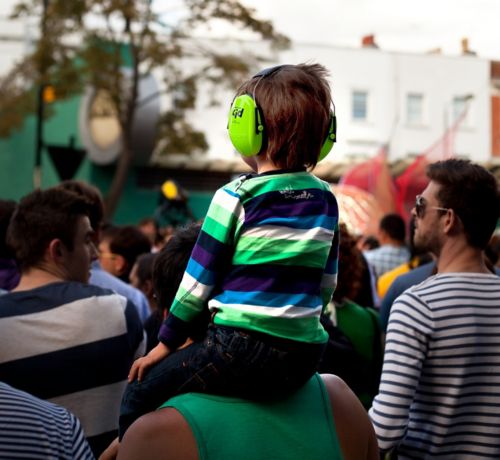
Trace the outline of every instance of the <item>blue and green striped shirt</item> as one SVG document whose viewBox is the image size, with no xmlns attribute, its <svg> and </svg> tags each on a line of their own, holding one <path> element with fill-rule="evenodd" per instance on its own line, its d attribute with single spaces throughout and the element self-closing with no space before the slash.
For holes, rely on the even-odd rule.
<svg viewBox="0 0 500 460">
<path fill-rule="evenodd" d="M 327 335 L 319 321 L 321 312 L 330 300 L 336 284 L 338 261 L 338 206 L 328 184 L 306 171 L 274 171 L 264 174 L 243 176 L 218 190 L 212 201 L 169 315 L 160 331 L 160 340 L 174 349 L 183 341 L 183 323 L 189 323 L 206 307 L 215 312 L 214 323 L 218 325 L 254 330 L 283 338 L 312 343 L 321 343 L 327 341 Z"/>
</svg>

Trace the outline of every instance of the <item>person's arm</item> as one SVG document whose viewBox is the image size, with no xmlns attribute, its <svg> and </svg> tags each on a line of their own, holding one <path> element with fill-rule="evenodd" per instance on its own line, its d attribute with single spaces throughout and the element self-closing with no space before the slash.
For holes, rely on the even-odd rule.
<svg viewBox="0 0 500 460">
<path fill-rule="evenodd" d="M 202 312 L 211 296 L 214 288 L 219 285 L 231 262 L 231 258 L 234 250 L 234 240 L 238 222 L 243 220 L 244 216 L 239 195 L 225 187 L 216 192 L 211 203 L 189 261 L 184 275 L 167 318 L 160 328 L 159 340 L 172 350 L 176 349 L 186 341 L 189 331 L 189 323 Z"/>
<path fill-rule="evenodd" d="M 166 408 L 147 414 L 139 418 L 127 431 L 119 447 L 117 460 L 158 460 L 162 459 L 177 460 L 198 460 L 198 447 L 192 431 L 183 416 L 176 410 L 172 408 Z"/>
<path fill-rule="evenodd" d="M 395 301 L 390 313 L 385 346 L 384 360 L 379 391 L 369 412 L 377 437 L 380 450 L 387 451 L 397 446 L 406 433 L 409 417 L 409 408 L 413 401 L 428 347 L 428 335 L 431 331 L 432 316 L 426 304 L 411 292 L 407 291 Z"/>
<path fill-rule="evenodd" d="M 321 376 L 329 395 L 336 431 L 344 460 L 379 460 L 379 453 L 375 433 L 365 410 L 359 400 L 341 378 L 330 374 L 322 374 Z"/>
<path fill-rule="evenodd" d="M 338 223 L 337 223 L 334 229 L 334 235 L 328 257 L 321 284 L 321 292 L 323 307 L 323 312 L 326 312 L 328 306 L 331 300 L 337 284 L 338 263 L 339 247 L 340 241 Z"/>
<path fill-rule="evenodd" d="M 128 375 L 128 382 L 130 383 L 136 379 L 141 382 L 145 373 L 148 369 L 169 355 L 171 350 L 161 342 L 151 350 L 146 356 L 136 359 L 132 365 Z"/>
</svg>

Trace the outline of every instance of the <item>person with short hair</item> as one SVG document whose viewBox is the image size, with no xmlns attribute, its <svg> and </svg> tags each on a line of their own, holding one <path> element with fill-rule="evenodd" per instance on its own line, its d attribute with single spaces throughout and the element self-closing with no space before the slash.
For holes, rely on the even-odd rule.
<svg viewBox="0 0 500 460">
<path fill-rule="evenodd" d="M 129 368 L 134 358 L 142 355 L 145 343 L 143 329 L 135 308 L 126 298 L 111 291 L 87 284 L 89 279 L 91 262 L 97 255 L 94 243 L 94 232 L 89 221 L 90 209 L 88 201 L 80 195 L 57 186 L 43 191 L 37 190 L 24 197 L 20 202 L 10 222 L 7 239 L 21 265 L 21 278 L 18 286 L 11 292 L 0 297 L 0 335 L 2 342 L 0 349 L 0 380 L 14 387 L 67 408 L 80 419 L 93 451 L 96 457 L 117 434 L 119 405 Z"/>
<path fill-rule="evenodd" d="M 198 238 L 201 227 L 201 224 L 190 224 L 178 229 L 166 243 L 164 247 L 156 255 L 151 278 L 153 291 L 156 299 L 157 308 L 150 316 L 147 320 L 144 325 L 148 337 L 147 348 L 148 352 L 158 344 L 158 335 L 161 325 L 167 316 L 169 309 L 173 302 L 190 258 L 192 252 Z M 202 315 L 195 328 L 195 331 L 191 331 L 188 336 L 197 338 L 204 337 L 208 324 L 208 317 Z"/>
<path fill-rule="evenodd" d="M 217 191 L 211 203 L 179 289 L 159 334 L 160 342 L 147 356 L 136 361 L 131 369 L 128 386 L 123 398 L 120 420 L 120 435 L 138 416 L 155 409 L 170 396 L 191 391 L 213 392 L 257 399 L 267 399 L 293 392 L 309 380 L 316 370 L 329 336 L 320 322 L 321 311 L 329 304 L 336 282 L 338 246 L 338 205 L 329 185 L 308 172 L 333 145 L 335 123 L 326 69 L 318 63 L 280 66 L 262 71 L 238 88 L 231 115 L 238 124 L 245 113 L 249 124 L 257 112 L 258 133 L 266 133 L 260 145 L 251 151 L 238 147 L 255 172 L 241 176 Z M 212 320 L 204 340 L 180 349 L 188 336 L 192 322 L 207 310 L 212 314 Z M 248 139 L 253 147 L 256 139 Z"/>
<path fill-rule="evenodd" d="M 104 235 L 99 244 L 99 257 L 103 268 L 110 273 L 127 283 L 129 283 L 130 272 L 138 256 L 144 254 L 151 252 L 151 246 L 148 238 L 136 227 L 132 225 L 113 227 L 108 233 Z"/>
<path fill-rule="evenodd" d="M 90 284 L 113 290 L 127 298 L 136 308 L 140 318 L 143 324 L 148 317 L 150 313 L 149 303 L 144 294 L 138 289 L 125 282 L 103 269 L 98 257 L 92 262 L 91 269 Z M 94 231 L 94 243 L 97 248 L 101 239 L 105 233 L 106 228 L 103 224 L 104 214 L 104 204 L 101 192 L 96 187 L 81 180 L 72 179 L 61 182 L 58 186 L 71 191 L 85 198 L 90 207 L 89 212 L 89 217 L 92 228 Z M 110 232 L 114 232 L 115 227 L 108 226 Z M 105 237 L 109 239 L 112 237 Z"/>
<path fill-rule="evenodd" d="M 410 254 L 409 250 L 405 244 L 405 238 L 406 232 L 404 219 L 397 214 L 387 214 L 380 220 L 377 238 L 380 242 L 380 246 L 374 249 L 368 250 L 363 253 L 374 273 L 376 280 L 385 273 L 404 263 L 408 262 L 410 258 Z"/>
<path fill-rule="evenodd" d="M 484 253 L 500 214 L 500 202 L 497 180 L 487 170 L 466 160 L 450 159 L 432 164 L 426 169 L 430 183 L 417 198 L 412 213 L 416 219 L 415 244 L 437 255 L 437 274 L 405 291 L 394 303 L 390 312 L 381 382 L 378 393 L 369 412 L 378 438 L 379 447 L 383 452 L 394 449 L 399 459 L 418 458 L 448 458 L 453 459 L 500 458 L 500 439 L 496 430 L 500 425 L 500 414 L 496 409 L 500 404 L 500 351 L 498 338 L 500 334 L 500 278 L 489 270 Z"/>
</svg>

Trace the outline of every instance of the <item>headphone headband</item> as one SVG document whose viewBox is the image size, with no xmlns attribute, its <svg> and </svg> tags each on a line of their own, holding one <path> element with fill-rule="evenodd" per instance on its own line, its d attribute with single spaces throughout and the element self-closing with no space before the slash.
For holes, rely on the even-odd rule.
<svg viewBox="0 0 500 460">
<path fill-rule="evenodd" d="M 277 65 L 279 66 L 275 66 L 263 69 L 253 76 L 252 79 L 261 77 L 262 78 L 268 77 L 269 76 L 277 72 L 283 68 L 288 67 L 290 66 L 288 65 Z"/>
</svg>

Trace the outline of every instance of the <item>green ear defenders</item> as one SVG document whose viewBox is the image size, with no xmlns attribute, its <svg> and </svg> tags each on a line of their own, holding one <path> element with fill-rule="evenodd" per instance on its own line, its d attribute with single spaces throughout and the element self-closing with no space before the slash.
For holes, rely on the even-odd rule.
<svg viewBox="0 0 500 460">
<path fill-rule="evenodd" d="M 261 79 L 266 78 L 286 66 L 286 64 L 262 70 L 252 78 L 260 78 L 254 88 L 253 95 L 245 94 L 239 96 L 234 99 L 231 106 L 228 119 L 228 129 L 230 140 L 237 151 L 242 155 L 248 157 L 258 155 L 262 148 L 265 130 L 262 113 L 255 100 L 255 91 Z M 320 151 L 318 162 L 325 158 L 331 150 L 336 140 L 336 123 L 335 108 L 330 113 L 328 133 Z"/>
</svg>

